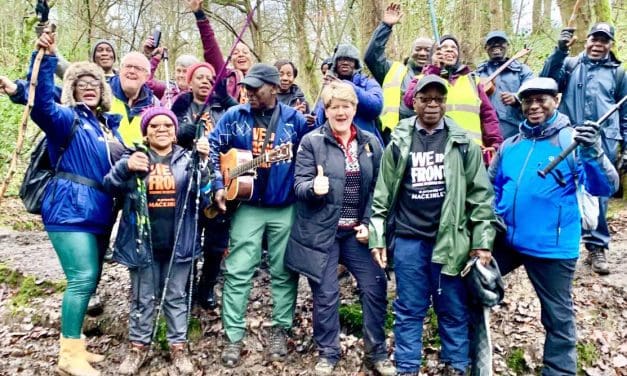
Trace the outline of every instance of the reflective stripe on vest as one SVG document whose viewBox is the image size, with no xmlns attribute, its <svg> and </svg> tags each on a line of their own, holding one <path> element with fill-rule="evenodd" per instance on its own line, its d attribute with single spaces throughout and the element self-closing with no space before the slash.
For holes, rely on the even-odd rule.
<svg viewBox="0 0 627 376">
<path fill-rule="evenodd" d="M 472 82 L 471 77 L 476 77 L 475 75 L 467 74 L 457 78 L 453 86 L 447 81 L 448 92 L 447 95 L 446 115 L 453 119 L 460 127 L 464 129 L 477 144 L 482 145 L 482 138 L 480 112 L 480 106 L 481 102 L 477 90 L 477 81 Z M 423 78 L 421 74 L 418 79 Z"/>
<path fill-rule="evenodd" d="M 113 96 L 110 113 L 118 114 L 123 116 L 118 129 L 124 143 L 128 147 L 132 147 L 134 142 L 142 142 L 141 123 L 141 116 L 139 115 L 134 117 L 130 123 L 129 122 L 125 103 Z"/>
<path fill-rule="evenodd" d="M 401 98 L 401 85 L 404 77 L 408 70 L 406 66 L 399 62 L 394 61 L 385 77 L 382 85 L 383 93 L 383 109 L 380 118 L 382 125 L 382 130 L 388 129 L 393 130 L 398 123 L 400 118 L 399 114 Z"/>
</svg>

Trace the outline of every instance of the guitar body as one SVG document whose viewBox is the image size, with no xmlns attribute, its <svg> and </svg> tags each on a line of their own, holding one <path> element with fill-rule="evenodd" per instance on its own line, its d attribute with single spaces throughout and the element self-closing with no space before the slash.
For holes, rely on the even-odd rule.
<svg viewBox="0 0 627 376">
<path fill-rule="evenodd" d="M 220 153 L 220 159 L 221 171 L 225 187 L 226 199 L 229 200 L 250 200 L 253 194 L 254 178 L 254 170 L 249 174 L 240 175 L 232 179 L 229 171 L 239 165 L 253 161 L 252 151 L 233 148 L 226 153 Z"/>
</svg>

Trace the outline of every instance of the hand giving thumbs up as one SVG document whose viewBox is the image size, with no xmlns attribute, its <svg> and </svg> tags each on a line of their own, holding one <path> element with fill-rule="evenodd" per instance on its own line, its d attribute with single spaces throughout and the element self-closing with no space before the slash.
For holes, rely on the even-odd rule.
<svg viewBox="0 0 627 376">
<path fill-rule="evenodd" d="M 329 190 L 329 184 L 328 177 L 324 176 L 323 166 L 317 164 L 317 174 L 313 181 L 313 190 L 316 195 L 321 196 L 327 194 Z"/>
</svg>

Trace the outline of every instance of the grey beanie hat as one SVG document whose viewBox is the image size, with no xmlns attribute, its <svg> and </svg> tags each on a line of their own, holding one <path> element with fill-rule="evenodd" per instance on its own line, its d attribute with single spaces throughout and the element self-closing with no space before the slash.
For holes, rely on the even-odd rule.
<svg viewBox="0 0 627 376">
<path fill-rule="evenodd" d="M 64 75 L 63 86 L 61 97 L 61 104 L 70 106 L 74 106 L 77 104 L 74 96 L 75 83 L 81 76 L 90 75 L 97 79 L 101 82 L 101 91 L 100 108 L 102 112 L 110 111 L 112 99 L 112 92 L 110 87 L 107 83 L 107 81 L 103 71 L 99 66 L 94 63 L 88 62 L 77 62 L 70 65 Z"/>
<path fill-rule="evenodd" d="M 98 39 L 92 46 L 90 53 L 90 61 L 93 62 L 94 60 L 95 55 L 97 47 L 102 44 L 106 44 L 110 46 L 113 52 L 113 59 L 115 63 L 117 60 L 117 54 L 114 46 L 112 42 L 108 40 L 104 39 Z"/>
<path fill-rule="evenodd" d="M 360 60 L 360 54 L 358 49 L 354 45 L 348 44 L 339 44 L 334 55 L 334 65 L 337 65 L 337 59 L 341 57 L 345 57 L 353 59 L 356 61 L 355 66 L 355 70 L 359 70 L 362 68 Z"/>
</svg>

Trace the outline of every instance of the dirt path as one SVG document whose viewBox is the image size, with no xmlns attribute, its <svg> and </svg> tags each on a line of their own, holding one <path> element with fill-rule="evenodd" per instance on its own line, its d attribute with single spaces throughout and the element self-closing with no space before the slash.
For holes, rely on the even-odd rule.
<svg viewBox="0 0 627 376">
<path fill-rule="evenodd" d="M 578 346 L 583 375 L 627 375 L 627 258 L 627 209 L 619 209 L 612 224 L 615 233 L 610 258 L 611 275 L 604 277 L 595 276 L 580 260 L 574 286 L 578 328 Z M 301 277 L 295 323 L 288 362 L 281 364 L 268 364 L 263 357 L 269 323 L 271 303 L 267 287 L 268 275 L 262 271 L 255 279 L 249 307 L 248 322 L 249 327 L 243 365 L 233 371 L 220 367 L 219 356 L 223 343 L 219 313 L 196 311 L 190 338 L 190 346 L 199 375 L 307 375 L 315 363 L 315 351 L 311 337 L 311 305 L 309 287 Z M 15 305 L 18 289 L 0 282 L 0 375 L 53 375 L 58 349 L 60 293 L 49 290 L 32 298 L 24 305 Z M 539 371 L 544 336 L 540 321 L 539 304 L 523 271 L 519 270 L 506 278 L 508 286 L 504 303 L 492 311 L 492 325 L 495 348 L 495 375 L 534 375 Z M 124 267 L 106 264 L 100 290 L 107 305 L 102 315 L 87 320 L 85 330 L 92 348 L 107 355 L 107 361 L 100 368 L 106 375 L 114 375 L 125 353 L 128 305 L 128 274 Z M 20 232 L 0 227 L 0 263 L 25 275 L 35 276 L 36 284 L 63 279 L 62 271 L 45 233 L 38 231 Z M 364 344 L 353 335 L 342 335 L 343 357 L 337 369 L 337 375 L 356 375 L 360 367 Z M 167 352 L 158 350 L 141 374 L 150 375 L 169 375 Z M 437 348 L 425 344 L 425 374 L 438 374 Z M 342 287 L 344 303 L 355 301 L 355 294 L 350 279 L 344 279 Z"/>
</svg>

